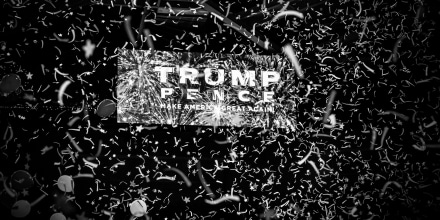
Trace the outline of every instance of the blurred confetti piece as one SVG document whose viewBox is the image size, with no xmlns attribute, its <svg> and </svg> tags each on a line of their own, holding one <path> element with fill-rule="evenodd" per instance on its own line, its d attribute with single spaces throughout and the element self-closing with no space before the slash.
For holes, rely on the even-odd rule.
<svg viewBox="0 0 440 220">
<path fill-rule="evenodd" d="M 102 151 L 102 140 L 99 140 L 98 147 L 98 149 L 95 155 L 95 156 L 97 159 L 100 155 Z"/>
<path fill-rule="evenodd" d="M 386 115 L 391 114 L 395 115 L 395 116 L 400 118 L 405 121 L 408 121 L 409 119 L 409 117 L 401 113 L 394 111 L 384 111 L 386 112 L 382 112 L 377 115 Z"/>
<path fill-rule="evenodd" d="M 197 164 L 198 174 L 200 180 L 203 186 L 207 192 L 208 196 L 211 196 L 209 197 L 213 198 L 216 196 L 213 193 L 213 192 L 207 184 L 206 181 L 203 176 L 201 166 L 200 159 Z"/>
<path fill-rule="evenodd" d="M 304 17 L 303 13 L 297 11 L 291 10 L 287 10 L 289 11 L 285 11 L 281 12 L 274 16 L 274 19 L 273 17 L 272 22 L 276 21 L 277 20 L 283 16 L 293 16 L 297 17 L 301 19 L 305 18 Z"/>
<path fill-rule="evenodd" d="M 318 176 L 320 175 L 320 174 L 319 170 L 316 165 L 313 161 L 307 161 L 312 167 L 314 169 Z"/>
<path fill-rule="evenodd" d="M 77 121 L 81 119 L 79 116 L 77 116 L 73 118 L 68 122 L 67 126 L 68 125 L 69 127 L 73 127 L 71 126 Z"/>
<path fill-rule="evenodd" d="M 74 114 L 78 114 L 82 112 L 85 106 L 85 102 L 83 99 L 82 102 L 81 108 L 71 112 Z"/>
<path fill-rule="evenodd" d="M 301 160 L 296 163 L 299 165 L 301 165 L 308 159 L 312 152 L 313 146 L 312 146 L 306 156 L 304 156 Z"/>
<path fill-rule="evenodd" d="M 91 43 L 93 42 L 89 39 L 88 40 L 87 38 L 86 43 L 82 48 L 85 54 L 85 58 L 87 58 L 87 59 L 91 56 L 92 56 L 94 51 L 96 47 L 96 45 Z"/>
<path fill-rule="evenodd" d="M 205 199 L 205 202 L 208 204 L 212 205 L 216 205 L 225 201 L 229 201 L 230 200 L 238 202 L 240 201 L 240 197 L 239 197 L 235 195 L 224 195 L 226 196 L 222 196 L 222 197 L 215 200 L 209 200 Z"/>
<path fill-rule="evenodd" d="M 3 140 L 7 141 L 6 142 L 6 143 L 13 139 L 14 134 L 13 130 L 11 126 L 8 126 L 3 136 Z M 9 134 L 9 136 L 7 139 L 7 135 Z"/>
<path fill-rule="evenodd" d="M 295 52 L 293 48 L 290 44 L 288 44 L 284 46 L 284 50 L 283 50 L 285 54 L 286 54 L 293 65 L 297 74 L 300 79 L 304 78 L 302 70 L 298 60 L 295 54 Z"/>
<path fill-rule="evenodd" d="M 359 8 L 359 10 L 356 15 L 357 18 L 361 13 L 362 11 L 362 5 L 360 0 L 357 0 Z"/>
<path fill-rule="evenodd" d="M 172 171 L 173 171 L 177 173 L 185 182 L 187 186 L 187 187 L 191 187 L 192 184 L 188 177 L 180 170 L 176 168 L 172 167 L 173 168 L 169 168 L 165 170 Z"/>
<path fill-rule="evenodd" d="M 137 48 L 137 44 L 135 38 L 131 29 L 131 16 L 128 16 L 124 18 L 124 24 L 125 30 L 129 39 L 135 48 L 136 46 Z"/>
<path fill-rule="evenodd" d="M 65 91 L 67 88 L 71 83 L 71 81 L 67 80 L 65 81 L 64 81 L 62 85 L 61 85 L 59 90 L 58 91 L 58 103 L 62 106 L 64 106 L 63 100 L 63 96 L 65 92 Z"/>
<path fill-rule="evenodd" d="M 44 194 L 42 195 L 35 200 L 31 203 L 30 204 L 31 208 L 32 207 L 36 205 L 44 199 L 47 195 Z"/>
<path fill-rule="evenodd" d="M 370 144 L 370 150 L 374 150 L 375 149 L 374 147 L 376 140 L 377 136 L 377 132 L 376 129 L 373 128 L 372 131 L 372 136 Z"/>
<path fill-rule="evenodd" d="M 385 183 L 381 191 L 380 197 L 384 197 L 382 196 L 384 195 L 386 190 L 390 184 L 393 184 L 399 188 L 402 189 L 401 183 L 400 185 L 398 182 L 394 181 L 389 181 Z"/>
<path fill-rule="evenodd" d="M 383 145 L 383 143 L 389 130 L 389 127 L 385 127 L 381 137 L 381 140 L 380 145 L 381 143 L 380 147 L 384 146 Z"/>
<path fill-rule="evenodd" d="M 3 186 L 7 194 L 11 197 L 15 197 L 16 195 L 15 191 L 14 191 L 11 189 L 9 187 L 7 183 L 6 178 L 4 178 L 3 181 Z"/>
<path fill-rule="evenodd" d="M 218 141 L 220 140 L 215 140 L 216 143 L 220 145 L 222 145 L 226 144 L 231 143 L 230 140 Z"/>
<path fill-rule="evenodd" d="M 334 90 L 332 90 L 329 96 L 329 100 L 328 100 L 325 114 L 323 118 L 323 123 L 326 123 L 332 109 L 332 105 L 336 96 L 336 91 Z"/>
<path fill-rule="evenodd" d="M 72 144 L 78 152 L 83 152 L 83 151 L 78 145 L 71 135 L 70 134 L 69 132 L 66 132 L 67 137 L 68 137 Z"/>
<path fill-rule="evenodd" d="M 149 29 L 144 29 L 144 34 L 147 39 L 147 44 L 150 49 L 151 49 L 151 53 L 155 52 L 154 51 L 154 46 L 150 31 Z"/>
<path fill-rule="evenodd" d="M 164 180 L 175 181 L 175 176 L 171 177 L 172 176 L 159 176 L 161 177 L 157 177 L 156 180 Z"/>
</svg>

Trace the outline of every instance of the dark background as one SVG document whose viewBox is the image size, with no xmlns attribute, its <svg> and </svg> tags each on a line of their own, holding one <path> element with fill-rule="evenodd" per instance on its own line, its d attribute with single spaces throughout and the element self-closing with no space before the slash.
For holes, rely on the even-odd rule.
<svg viewBox="0 0 440 220">
<path fill-rule="evenodd" d="M 429 219 L 439 214 L 440 193 L 439 188 L 439 124 L 427 127 L 432 121 L 439 122 L 439 24 L 438 1 L 203 1 L 223 15 L 227 15 L 238 24 L 261 39 L 270 42 L 266 50 L 206 12 L 194 15 L 168 13 L 170 9 L 202 7 L 194 2 L 180 1 L 147 1 L 134 5 L 129 1 L 3 1 L 0 10 L 0 75 L 17 74 L 21 80 L 21 88 L 11 93 L 2 95 L 0 113 L 1 171 L 6 178 L 18 170 L 27 170 L 34 178 L 34 185 L 25 192 L 19 191 L 16 199 L 1 193 L 1 213 L 8 220 L 12 204 L 17 200 L 33 201 L 45 192 L 50 194 L 34 207 L 27 219 L 48 218 L 56 211 L 74 219 L 82 212 L 87 218 L 108 219 L 103 210 L 112 211 L 115 219 L 130 219 L 129 203 L 136 199 L 144 198 L 148 206 L 148 215 L 155 219 L 222 219 L 243 219 L 276 218 L 306 219 L 308 215 L 315 219 Z M 297 102 L 296 132 L 267 128 L 225 128 L 177 126 L 157 126 L 117 124 L 115 114 L 103 119 L 94 112 L 103 99 L 114 99 L 117 73 L 117 48 L 153 49 L 145 42 L 130 43 L 123 19 L 130 18 L 129 26 L 135 38 L 147 28 L 154 37 L 154 50 L 259 54 L 281 54 L 284 44 L 292 44 L 298 56 L 305 78 L 291 80 L 285 91 L 293 95 L 284 98 Z M 240 202 L 228 201 L 213 206 L 204 202 L 209 198 L 197 173 L 198 160 L 203 168 L 204 177 L 217 198 L 232 192 L 240 197 Z M 94 178 L 75 178 L 75 194 L 63 194 L 55 184 L 60 175 L 74 175 L 91 172 Z M 322 118 L 326 110 L 329 94 L 334 90 L 337 94 L 330 113 L 335 114 L 338 125 L 331 129 L 323 127 Z M 57 92 L 61 84 L 68 79 L 73 81 L 66 92 L 72 97 L 64 99 L 66 106 L 58 106 Z M 304 19 L 288 16 L 271 23 L 270 20 L 288 3 L 284 10 L 302 11 Z M 176 173 L 167 171 L 167 167 L 176 167 L 188 176 L 193 185 L 188 188 Z M 298 162 L 313 146 L 315 150 L 309 158 L 319 169 L 319 176 L 308 161 L 299 166 Z M 82 48 L 89 39 L 96 47 L 92 56 L 86 57 Z M 84 99 L 87 104 L 88 115 L 74 113 Z M 78 152 L 66 136 L 67 130 L 84 152 Z M 85 165 L 83 158 L 100 164 L 92 170 Z M 159 175 L 176 176 L 176 181 L 156 180 Z M 70 127 L 66 124 L 77 115 L 82 118 Z M 233 162 L 229 162 L 232 149 L 240 156 Z M 95 158 L 100 139 L 103 143 L 102 153 Z M 377 137 L 371 150 L 372 132 L 377 130 Z M 149 177 L 149 182 L 139 175 L 139 169 Z M 74 156 L 59 153 L 69 148 Z M 307 84 L 314 88 L 306 98 Z M 427 148 L 416 149 L 414 144 L 423 145 L 421 138 Z M 43 154 L 41 150 L 46 146 L 53 148 Z M 68 76 L 56 74 L 55 67 Z M 112 169 L 120 160 L 126 163 Z M 215 160 L 222 168 L 217 170 Z"/>
</svg>

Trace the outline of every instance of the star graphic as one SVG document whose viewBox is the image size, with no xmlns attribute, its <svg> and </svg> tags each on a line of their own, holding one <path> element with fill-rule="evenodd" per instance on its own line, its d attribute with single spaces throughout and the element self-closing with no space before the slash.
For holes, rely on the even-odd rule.
<svg viewBox="0 0 440 220">
<path fill-rule="evenodd" d="M 86 46 L 85 44 L 82 48 L 83 49 L 85 53 L 85 57 L 88 58 L 92 55 L 93 55 L 93 52 L 96 46 L 94 45 L 96 44 L 92 44 L 91 40 L 89 38 L 86 42 Z"/>
<path fill-rule="evenodd" d="M 33 74 L 29 72 L 30 73 L 26 74 L 26 76 L 28 80 L 32 79 Z"/>
<path fill-rule="evenodd" d="M 136 127 L 136 132 L 141 132 L 143 130 L 143 126 L 141 125 L 140 125 Z"/>
<path fill-rule="evenodd" d="M 29 192 L 25 189 L 22 190 L 22 195 L 24 196 L 28 196 L 29 194 Z"/>
<path fill-rule="evenodd" d="M 130 181 L 130 185 L 131 187 L 135 187 L 136 185 L 134 181 Z"/>
<path fill-rule="evenodd" d="M 184 199 L 183 199 L 185 203 L 189 203 L 190 201 L 189 197 L 184 197 Z"/>
</svg>

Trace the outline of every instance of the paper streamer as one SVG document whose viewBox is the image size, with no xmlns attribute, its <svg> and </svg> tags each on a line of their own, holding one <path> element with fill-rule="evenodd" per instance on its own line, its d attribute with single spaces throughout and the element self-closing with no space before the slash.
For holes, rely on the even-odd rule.
<svg viewBox="0 0 440 220">
<path fill-rule="evenodd" d="M 209 197 L 213 198 L 215 197 L 212 191 L 208 185 L 207 185 L 206 181 L 203 176 L 201 168 L 200 159 L 197 164 L 198 171 L 198 175 L 201 182 L 203 186 L 207 192 Z"/>
<path fill-rule="evenodd" d="M 323 123 L 327 123 L 326 122 L 329 116 L 332 109 L 332 105 L 336 96 L 336 91 L 334 90 L 332 90 L 329 96 L 329 101 L 328 101 L 325 114 L 323 118 Z"/>
<path fill-rule="evenodd" d="M 229 201 L 230 200 L 238 202 L 240 201 L 240 197 L 239 197 L 235 195 L 226 195 L 222 197 L 215 200 L 209 200 L 205 199 L 205 202 L 211 205 L 216 205 L 225 201 Z"/>
<path fill-rule="evenodd" d="M 188 177 L 180 170 L 176 168 L 169 168 L 165 170 L 172 171 L 173 171 L 180 175 L 185 182 L 187 186 L 187 187 L 191 187 L 192 184 Z"/>
<path fill-rule="evenodd" d="M 66 132 L 67 137 L 68 137 L 72 144 L 78 152 L 83 152 L 83 151 L 78 145 L 70 134 L 69 132 Z"/>
<path fill-rule="evenodd" d="M 308 158 L 311 154 L 312 152 L 313 146 L 312 146 L 309 151 L 307 155 L 303 157 L 300 161 L 297 162 L 298 165 L 302 165 Z"/>
<path fill-rule="evenodd" d="M 279 19 L 280 17 L 284 16 L 288 17 L 286 16 L 293 16 L 297 17 L 301 19 L 305 18 L 304 17 L 303 13 L 297 11 L 291 10 L 287 11 L 284 11 L 275 15 L 273 19 L 272 18 L 272 22 L 273 22 Z"/>
<path fill-rule="evenodd" d="M 71 81 L 67 80 L 65 81 L 64 81 L 62 85 L 61 85 L 59 90 L 58 93 L 58 103 L 62 106 L 64 106 L 63 100 L 63 96 L 65 92 L 65 91 L 67 88 L 71 83 Z"/>
<path fill-rule="evenodd" d="M 305 78 L 304 77 L 301 67 L 297 58 L 295 54 L 295 52 L 292 46 L 288 44 L 284 46 L 284 50 L 283 50 L 285 54 L 286 54 L 293 65 L 297 74 L 297 76 L 301 79 Z"/>
</svg>

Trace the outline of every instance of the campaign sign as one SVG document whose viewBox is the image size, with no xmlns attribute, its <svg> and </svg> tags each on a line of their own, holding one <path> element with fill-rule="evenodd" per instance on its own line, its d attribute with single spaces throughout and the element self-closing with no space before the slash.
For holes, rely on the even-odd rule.
<svg viewBox="0 0 440 220">
<path fill-rule="evenodd" d="M 176 125 L 255 127 L 264 127 L 270 125 L 277 127 L 291 126 L 294 122 L 293 112 L 295 105 L 292 100 L 285 100 L 287 89 L 291 87 L 285 82 L 289 72 L 293 71 L 288 60 L 283 55 L 243 55 L 208 53 L 198 53 L 166 51 L 134 50 L 122 49 L 119 51 L 118 68 L 117 93 L 118 102 L 117 107 L 117 119 L 119 123 L 167 124 Z"/>
</svg>

